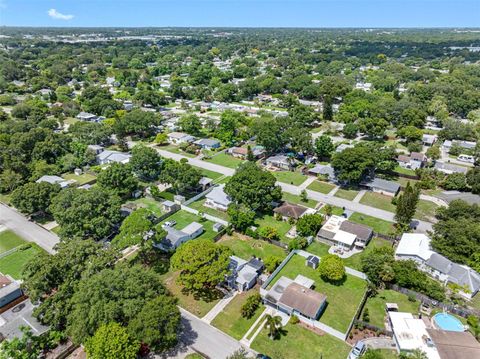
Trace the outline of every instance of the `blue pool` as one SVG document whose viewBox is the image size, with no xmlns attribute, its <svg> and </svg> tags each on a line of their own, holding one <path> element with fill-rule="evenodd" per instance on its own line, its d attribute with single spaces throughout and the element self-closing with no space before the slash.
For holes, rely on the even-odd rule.
<svg viewBox="0 0 480 359">
<path fill-rule="evenodd" d="M 443 330 L 449 331 L 462 332 L 464 331 L 464 327 L 462 323 L 455 317 L 449 314 L 445 313 L 439 313 L 433 316 L 433 318 L 436 326 Z"/>
</svg>

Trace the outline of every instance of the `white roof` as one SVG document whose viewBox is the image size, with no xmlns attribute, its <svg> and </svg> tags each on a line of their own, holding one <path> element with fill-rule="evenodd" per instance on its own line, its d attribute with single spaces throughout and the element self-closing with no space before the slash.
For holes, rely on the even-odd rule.
<svg viewBox="0 0 480 359">
<path fill-rule="evenodd" d="M 299 274 L 300 275 L 297 275 L 294 281 L 296 283 L 310 289 L 314 284 L 315 283 L 314 280 Z"/>
<path fill-rule="evenodd" d="M 432 345 L 428 345 L 426 341 L 432 341 L 426 329 L 426 326 L 423 320 L 414 318 L 411 313 L 399 312 L 389 312 L 390 321 L 391 321 L 394 334 L 400 350 L 411 351 L 417 349 L 419 349 L 426 353 L 428 359 L 440 359 L 437 349 Z"/>
<path fill-rule="evenodd" d="M 253 279 L 257 277 L 257 271 L 251 266 L 247 264 L 248 265 L 243 266 L 239 272 L 238 273 L 236 280 L 237 283 L 241 284 L 250 283 Z"/>
<path fill-rule="evenodd" d="M 427 261 L 433 253 L 430 249 L 430 238 L 424 234 L 420 233 L 404 233 L 399 243 L 395 253 L 398 256 L 416 256 L 420 258 L 424 261 Z"/>
<path fill-rule="evenodd" d="M 192 222 L 182 229 L 182 233 L 183 232 L 189 235 L 190 235 L 201 229 L 203 229 L 203 225 L 197 222 Z"/>
<path fill-rule="evenodd" d="M 231 201 L 229 197 L 224 191 L 224 189 L 225 185 L 223 184 L 221 185 L 213 188 L 213 190 L 208 193 L 207 192 L 206 198 L 218 204 L 222 205 L 226 207 L 231 203 Z"/>
<path fill-rule="evenodd" d="M 322 227 L 323 230 L 327 230 L 327 231 L 335 233 L 339 231 L 340 229 L 340 225 L 347 219 L 345 218 L 340 216 L 334 215 L 332 215 Z"/>
<path fill-rule="evenodd" d="M 357 236 L 356 235 L 345 231 L 339 230 L 335 233 L 335 234 L 333 238 L 334 241 L 343 243 L 349 246 L 353 245 Z"/>
</svg>

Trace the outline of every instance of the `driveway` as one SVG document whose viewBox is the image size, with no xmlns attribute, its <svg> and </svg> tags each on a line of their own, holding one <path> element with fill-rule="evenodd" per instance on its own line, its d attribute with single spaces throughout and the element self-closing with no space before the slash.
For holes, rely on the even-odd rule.
<svg viewBox="0 0 480 359">
<path fill-rule="evenodd" d="M 172 351 L 164 356 L 157 356 L 157 358 L 166 358 L 170 359 L 177 358 L 184 358 L 186 354 L 191 353 L 191 349 L 202 353 L 212 359 L 225 359 L 243 346 L 236 340 L 203 321 L 199 318 L 181 308 L 180 309 L 182 316 L 182 332 L 179 345 Z"/>
<path fill-rule="evenodd" d="M 28 241 L 34 242 L 51 254 L 55 252 L 53 248 L 59 241 L 58 236 L 36 224 L 27 220 L 26 217 L 19 213 L 15 210 L 5 205 L 0 203 L 0 225 L 4 225 L 9 229 L 13 231 Z"/>
</svg>

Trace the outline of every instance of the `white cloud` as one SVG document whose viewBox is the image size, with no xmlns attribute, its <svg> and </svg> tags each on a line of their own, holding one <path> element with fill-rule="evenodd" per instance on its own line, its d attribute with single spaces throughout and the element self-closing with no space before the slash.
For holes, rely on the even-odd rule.
<svg viewBox="0 0 480 359">
<path fill-rule="evenodd" d="M 51 18 L 61 20 L 70 20 L 74 18 L 74 15 L 69 15 L 63 14 L 59 12 L 55 9 L 49 9 L 47 13 Z"/>
</svg>

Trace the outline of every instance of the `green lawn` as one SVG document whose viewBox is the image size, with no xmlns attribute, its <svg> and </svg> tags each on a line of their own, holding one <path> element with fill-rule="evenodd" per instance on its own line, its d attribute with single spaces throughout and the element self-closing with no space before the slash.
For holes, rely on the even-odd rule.
<svg viewBox="0 0 480 359">
<path fill-rule="evenodd" d="M 209 159 L 205 159 L 205 162 L 206 161 L 220 165 L 226 167 L 233 168 L 233 169 L 237 168 L 240 164 L 244 162 L 244 161 L 234 157 L 225 153 L 220 153 L 216 155 L 215 155 Z"/>
<path fill-rule="evenodd" d="M 36 256 L 43 251 L 40 247 L 33 243 L 29 243 L 28 245 L 23 246 L 16 251 L 0 259 L 0 273 L 7 274 L 11 276 L 15 279 L 21 279 L 21 275 L 23 267 L 27 262 Z"/>
<path fill-rule="evenodd" d="M 73 173 L 69 173 L 62 175 L 62 177 L 67 180 L 75 180 L 77 185 L 81 186 L 82 185 L 87 183 L 92 184 L 96 181 L 96 176 L 86 173 L 84 173 L 80 175 L 76 175 Z"/>
<path fill-rule="evenodd" d="M 211 324 L 217 328 L 238 340 L 242 338 L 264 310 L 264 306 L 260 305 L 253 316 L 249 319 L 242 317 L 241 312 L 241 308 L 247 299 L 249 297 L 256 293 L 256 290 L 252 289 L 252 290 L 238 294 L 236 296 L 215 318 Z"/>
<path fill-rule="evenodd" d="M 223 174 L 199 167 L 193 166 L 201 172 L 204 177 L 207 177 L 211 179 L 216 180 L 221 177 L 223 176 Z"/>
<path fill-rule="evenodd" d="M 11 193 L 7 194 L 4 194 L 0 193 L 0 202 L 4 203 L 8 205 L 10 204 L 10 201 Z"/>
<path fill-rule="evenodd" d="M 335 206 L 332 206 L 332 215 L 334 215 L 341 216 L 344 212 L 343 208 Z M 326 211 L 325 206 L 322 206 L 319 212 L 322 214 L 326 214 Z"/>
<path fill-rule="evenodd" d="M 364 309 L 368 308 L 369 315 L 371 324 L 384 329 L 384 319 L 386 315 L 385 307 L 386 303 L 397 303 L 399 307 L 399 312 L 406 312 L 414 314 L 418 313 L 420 303 L 416 300 L 412 302 L 408 300 L 408 296 L 404 294 L 391 290 L 379 290 L 378 294 L 374 297 L 369 297 L 366 302 Z"/>
<path fill-rule="evenodd" d="M 391 247 L 392 243 L 387 240 L 376 237 L 371 240 L 367 246 L 363 251 L 348 258 L 344 259 L 345 265 L 352 268 L 360 271 L 362 270 L 361 265 L 361 258 L 370 252 L 375 248 L 386 247 Z"/>
<path fill-rule="evenodd" d="M 403 177 L 399 177 L 394 180 L 394 181 L 398 183 L 403 187 L 406 187 L 408 183 L 409 181 L 410 183 L 410 185 L 414 185 L 419 180 L 410 179 Z"/>
<path fill-rule="evenodd" d="M 305 263 L 305 258 L 299 255 L 294 255 L 281 271 L 277 275 L 269 285 L 271 287 L 280 277 L 284 276 L 294 280 L 299 273 L 315 281 L 315 290 L 327 296 L 327 306 L 324 312 L 323 312 L 318 320 L 342 332 L 346 332 L 353 318 L 367 286 L 367 282 L 351 275 L 346 275 L 344 282 L 340 284 L 335 284 L 324 281 L 320 276 L 319 271 L 306 266 Z"/>
<path fill-rule="evenodd" d="M 307 199 L 307 201 L 306 202 L 301 199 L 300 196 L 289 193 L 283 192 L 282 197 L 283 200 L 294 204 L 298 204 L 304 206 L 312 208 L 316 208 L 314 207 L 319 203 L 311 199 Z"/>
<path fill-rule="evenodd" d="M 421 220 L 432 222 L 434 220 L 435 212 L 438 207 L 434 202 L 429 201 L 420 199 L 417 205 L 416 213 L 415 214 L 415 218 Z"/>
<path fill-rule="evenodd" d="M 205 238 L 208 239 L 212 239 L 218 234 L 213 231 L 213 226 L 214 222 L 206 220 L 204 220 L 200 217 L 192 213 L 188 212 L 184 210 L 180 210 L 170 216 L 162 222 L 175 220 L 177 222 L 174 228 L 181 230 L 189 224 L 195 221 L 203 225 L 204 231 L 200 236 L 195 239 L 201 239 Z"/>
<path fill-rule="evenodd" d="M 393 228 L 393 222 L 389 222 L 378 218 L 355 212 L 349 218 L 350 221 L 357 223 L 366 225 L 372 227 L 375 232 L 383 234 L 388 235 L 392 232 Z"/>
<path fill-rule="evenodd" d="M 192 158 L 197 156 L 195 154 L 191 154 L 181 150 L 180 149 L 178 146 L 171 144 L 170 145 L 162 146 L 158 146 L 159 149 L 174 153 L 183 155 L 184 156 Z"/>
<path fill-rule="evenodd" d="M 169 272 L 162 276 L 165 285 L 172 295 L 178 299 L 180 306 L 198 317 L 202 317 L 208 313 L 218 302 L 223 296 L 221 292 L 213 292 L 212 298 L 207 301 L 204 299 L 199 298 L 195 298 L 193 294 L 185 292 L 180 284 L 177 283 L 179 272 Z"/>
<path fill-rule="evenodd" d="M 313 241 L 305 250 L 320 257 L 322 257 L 328 254 L 328 249 L 329 251 L 330 246 L 324 243 L 316 241 Z"/>
<path fill-rule="evenodd" d="M 133 201 L 131 202 L 139 205 L 139 207 L 148 209 L 152 212 L 158 217 L 164 214 L 161 203 L 153 199 L 149 198 L 140 198 Z"/>
<path fill-rule="evenodd" d="M 307 178 L 308 177 L 299 172 L 285 171 L 273 171 L 275 172 L 271 172 L 279 182 L 296 185 L 297 186 L 303 183 Z"/>
<path fill-rule="evenodd" d="M 258 352 L 268 355 L 273 358 L 285 358 L 308 359 L 316 358 L 335 359 L 345 359 L 350 351 L 350 347 L 344 342 L 334 337 L 327 334 L 319 335 L 299 325 L 287 324 L 283 329 L 283 335 L 278 339 L 273 340 L 268 337 L 268 331 L 263 329 L 252 344 L 252 348 Z"/>
<path fill-rule="evenodd" d="M 204 206 L 206 199 L 204 198 L 191 203 L 189 206 L 190 207 L 197 210 L 211 215 L 228 221 L 228 217 L 227 213 L 219 210 Z"/>
<path fill-rule="evenodd" d="M 334 187 L 335 189 L 335 185 L 325 182 L 317 180 L 316 180 L 310 184 L 307 188 L 313 191 L 319 192 L 324 194 L 328 194 Z"/>
<path fill-rule="evenodd" d="M 396 206 L 395 205 L 391 203 L 392 197 L 387 196 L 379 193 L 371 192 L 367 191 L 362 198 L 361 197 L 360 203 L 374 207 L 380 209 L 391 212 L 395 212 L 396 208 Z"/>
<path fill-rule="evenodd" d="M 258 228 L 263 227 L 267 227 L 265 226 L 276 228 L 281 241 L 287 243 L 291 240 L 284 235 L 289 231 L 292 226 L 292 225 L 285 221 L 279 221 L 275 219 L 272 215 L 264 215 L 264 216 L 255 220 L 255 224 Z"/>
<path fill-rule="evenodd" d="M 230 248 L 236 256 L 246 260 L 250 259 L 253 256 L 259 257 L 263 259 L 270 256 L 274 256 L 278 257 L 282 259 L 286 257 L 286 253 L 285 250 L 279 247 L 262 240 L 256 240 L 245 236 L 241 238 L 237 236 L 233 235 L 234 236 L 224 236 L 218 243 L 226 246 Z"/>
<path fill-rule="evenodd" d="M 21 237 L 12 231 L 10 230 L 6 230 L 1 232 L 0 233 L 0 253 L 3 253 L 14 248 L 26 243 Z"/>
<path fill-rule="evenodd" d="M 359 191 L 351 189 L 341 188 L 340 187 L 334 195 L 336 197 L 352 201 L 357 195 L 359 192 Z"/>
<path fill-rule="evenodd" d="M 416 175 L 416 172 L 414 170 L 406 168 L 404 168 L 399 165 L 397 165 L 394 170 L 396 172 L 401 174 L 412 175 Z"/>
</svg>

